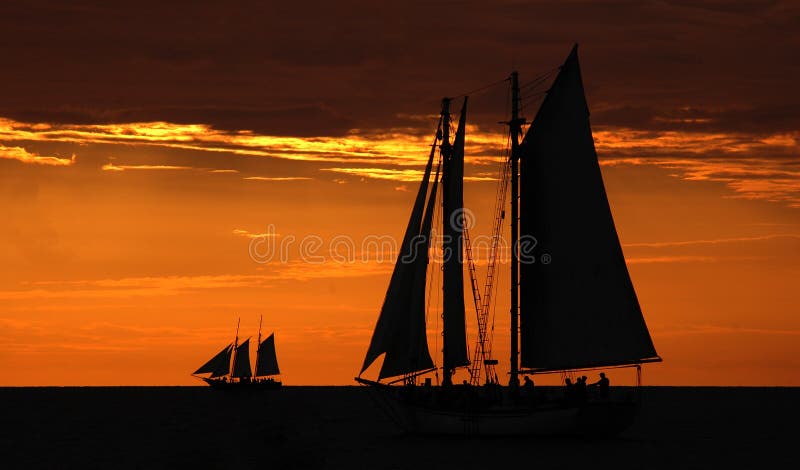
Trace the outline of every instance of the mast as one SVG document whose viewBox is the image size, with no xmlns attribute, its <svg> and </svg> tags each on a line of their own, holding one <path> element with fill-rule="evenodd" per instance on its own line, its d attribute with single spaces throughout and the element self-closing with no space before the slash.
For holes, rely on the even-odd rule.
<svg viewBox="0 0 800 470">
<path fill-rule="evenodd" d="M 447 188 L 446 184 L 450 170 L 450 158 L 452 154 L 452 148 L 450 142 L 450 98 L 444 97 L 442 101 L 441 120 L 442 118 L 442 141 L 440 145 L 440 151 L 443 166 L 442 171 L 443 187 L 444 194 L 447 194 Z M 449 360 L 449 348 L 448 339 L 444 332 L 444 322 L 442 323 L 443 347 L 442 351 L 443 355 L 443 363 L 442 368 L 443 380 L 442 385 L 447 386 L 452 385 L 452 375 L 454 367 Z M 443 236 L 442 250 L 444 254 L 447 248 L 446 243 Z M 442 217 L 443 223 L 447 224 L 446 215 Z M 442 197 L 442 201 L 444 207 L 446 197 Z M 442 315 L 444 318 L 444 309 Z"/>
<path fill-rule="evenodd" d="M 512 97 L 512 116 L 508 124 L 510 129 L 511 143 L 511 247 L 511 302 L 510 311 L 511 315 L 510 330 L 510 372 L 509 387 L 515 387 L 519 385 L 519 272 L 518 247 L 519 221 L 519 138 L 523 121 L 519 117 L 519 94 L 518 71 L 513 71 L 511 75 Z"/>
<path fill-rule="evenodd" d="M 257 349 L 255 368 L 256 373 L 254 375 L 258 376 L 257 375 L 261 349 L 261 333 L 263 317 L 263 313 L 260 317 L 258 334 Z"/>
<path fill-rule="evenodd" d="M 230 376 L 232 382 L 233 379 L 233 371 L 235 370 L 236 360 L 236 352 L 238 345 L 238 335 L 240 323 L 240 316 L 237 320 L 237 325 L 234 344 L 233 349 L 233 363 L 232 361 Z"/>
</svg>

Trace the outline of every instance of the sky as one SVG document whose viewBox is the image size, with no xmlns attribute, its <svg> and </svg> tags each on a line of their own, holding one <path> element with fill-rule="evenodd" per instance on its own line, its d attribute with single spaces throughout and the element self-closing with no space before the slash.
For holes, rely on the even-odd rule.
<svg viewBox="0 0 800 470">
<path fill-rule="evenodd" d="M 668 1 L 526 2 L 405 2 L 404 7 L 372 2 L 153 2 L 41 2 L 0 6 L 0 343 L 1 385 L 198 385 L 189 374 L 233 339 L 239 317 L 242 337 L 256 336 L 261 315 L 264 335 L 274 332 L 283 381 L 288 384 L 351 384 L 361 366 L 394 264 L 389 240 L 401 238 L 435 130 L 441 97 L 471 93 L 467 134 L 465 204 L 475 215 L 474 238 L 490 234 L 506 115 L 509 72 L 518 69 L 523 87 L 523 115 L 532 120 L 548 81 L 534 87 L 534 80 L 559 66 L 575 42 L 580 43 L 580 59 L 597 150 L 613 215 L 636 292 L 662 363 L 645 366 L 643 383 L 657 385 L 800 385 L 800 290 L 800 96 L 795 89 L 800 77 L 800 7 L 790 1 Z M 495 348 L 502 374 L 508 351 L 508 276 L 505 264 L 498 285 Z M 430 350 L 441 350 L 435 306 L 428 315 Z M 486 271 L 478 253 L 478 276 Z M 375 365 L 364 374 L 377 377 Z"/>
</svg>

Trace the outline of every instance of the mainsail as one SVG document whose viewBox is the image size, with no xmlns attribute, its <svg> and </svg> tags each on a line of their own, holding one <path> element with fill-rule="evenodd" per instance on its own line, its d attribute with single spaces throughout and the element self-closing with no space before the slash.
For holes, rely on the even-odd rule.
<svg viewBox="0 0 800 470">
<path fill-rule="evenodd" d="M 237 378 L 250 377 L 252 375 L 250 363 L 249 350 L 249 338 L 236 348 L 234 360 L 234 368 L 232 376 Z"/>
<path fill-rule="evenodd" d="M 463 190 L 464 152 L 467 100 L 465 96 L 453 145 L 443 156 L 442 186 L 443 198 L 443 314 L 443 368 L 447 375 L 453 368 L 469 364 L 466 341 L 464 287 L 463 262 Z"/>
<path fill-rule="evenodd" d="M 267 376 L 280 374 L 277 359 L 275 347 L 274 334 L 272 334 L 261 343 L 258 348 L 257 355 L 255 376 Z"/>
<path fill-rule="evenodd" d="M 590 128 L 588 107 L 585 99 L 577 53 L 575 46 L 560 71 L 538 112 L 521 146 L 520 194 L 520 235 L 521 239 L 520 298 L 521 367 L 536 370 L 554 370 L 631 364 L 659 360 L 645 323 L 625 262 L 606 194 Z"/>
<path fill-rule="evenodd" d="M 425 322 L 424 282 L 428 258 L 427 254 L 429 242 L 432 210 L 425 211 L 425 203 L 435 150 L 433 145 L 430 154 L 409 220 L 392 276 L 361 372 L 367 369 L 379 355 L 386 353 L 379 377 L 382 378 L 416 372 L 434 367 L 427 345 Z M 436 177 L 427 205 L 431 207 L 436 196 Z M 420 268 L 422 271 L 422 288 L 418 289 Z M 428 222 L 428 231 L 423 230 L 425 225 L 423 218 Z"/>
<path fill-rule="evenodd" d="M 196 374 L 211 373 L 213 377 L 225 375 L 229 373 L 232 345 L 230 344 L 197 370 L 193 373 Z"/>
</svg>

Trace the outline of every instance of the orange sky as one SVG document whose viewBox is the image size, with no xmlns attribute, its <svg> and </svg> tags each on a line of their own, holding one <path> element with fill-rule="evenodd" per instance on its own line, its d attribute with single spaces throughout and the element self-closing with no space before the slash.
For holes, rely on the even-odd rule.
<svg viewBox="0 0 800 470">
<path fill-rule="evenodd" d="M 340 49 L 330 50 L 325 37 L 309 39 L 306 54 L 287 58 L 273 50 L 266 66 L 235 49 L 216 50 L 213 36 L 182 37 L 166 27 L 154 30 L 171 48 L 158 57 L 145 43 L 119 43 L 123 56 L 109 56 L 101 39 L 114 33 L 100 29 L 90 36 L 64 35 L 66 43 L 90 44 L 84 57 L 44 75 L 29 50 L 50 51 L 34 39 L 17 42 L 8 66 L 16 72 L 0 78 L 0 266 L 0 385 L 198 385 L 189 374 L 231 340 L 239 316 L 243 335 L 256 335 L 259 315 L 264 315 L 265 334 L 275 331 L 279 361 L 286 384 L 350 384 L 360 367 L 388 284 L 393 259 L 357 249 L 347 262 L 328 250 L 337 237 L 347 236 L 359 246 L 367 237 L 401 237 L 435 125 L 438 96 L 481 86 L 506 76 L 513 60 L 524 83 L 562 61 L 574 37 L 530 47 L 532 52 L 498 57 L 490 26 L 501 21 L 491 16 L 474 40 L 476 64 L 452 81 L 428 68 L 429 55 L 403 56 L 390 33 L 379 37 L 380 50 L 343 35 Z M 719 67 L 687 60 L 698 44 L 719 49 L 717 36 L 758 27 L 774 32 L 795 9 L 761 12 L 764 23 L 752 24 L 746 12 L 710 12 L 695 24 L 686 6 L 651 6 L 644 17 L 656 27 L 614 36 L 614 22 L 584 33 L 581 55 L 595 138 L 612 211 L 645 318 L 663 363 L 645 366 L 646 385 L 800 385 L 800 318 L 797 314 L 800 301 L 800 145 L 796 111 L 786 111 L 787 98 L 769 95 L 772 85 L 752 86 L 751 75 L 715 82 Z M 465 203 L 477 215 L 473 236 L 489 234 L 503 130 L 491 101 L 506 94 L 501 86 L 473 99 L 474 122 L 468 130 Z M 507 371 L 508 273 L 504 267 L 499 283 L 495 355 Z M 645 53 L 630 40 L 636 37 L 665 52 L 630 74 L 611 74 L 608 67 L 628 67 L 621 58 Z M 287 253 L 262 263 L 252 259 L 251 247 L 265 241 L 264 233 Z M 798 78 L 795 64 L 764 80 L 776 85 Z M 663 42 L 654 31 L 685 32 L 678 43 Z M 402 71 L 376 57 L 392 53 L 403 59 Z M 391 26 L 405 38 L 413 35 L 412 21 Z M 435 344 L 436 311 L 429 319 L 431 352 L 441 348 Z M 314 99 L 287 104 L 300 87 Z M 81 20 L 65 9 L 62 24 L 81 26 Z M 749 52 L 751 66 L 774 59 Z M 746 60 L 719 52 L 708 61 Z M 128 78 L 131 70 L 148 70 L 138 81 Z M 528 101 L 527 118 L 533 118 L 536 102 Z M 231 41 L 247 42 L 250 29 Z M 110 61 L 101 70 L 92 56 Z M 303 77 L 293 89 L 292 70 Z M 474 312 L 468 308 L 467 321 L 474 326 Z"/>
</svg>

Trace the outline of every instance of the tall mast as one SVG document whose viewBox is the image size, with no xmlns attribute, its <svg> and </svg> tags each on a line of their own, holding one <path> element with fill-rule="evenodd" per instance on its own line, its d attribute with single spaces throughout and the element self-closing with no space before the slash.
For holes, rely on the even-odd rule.
<svg viewBox="0 0 800 470">
<path fill-rule="evenodd" d="M 263 317 L 263 313 L 260 317 L 258 334 L 257 351 L 255 365 L 255 372 L 254 377 L 258 372 L 258 367 L 260 355 L 261 345 L 261 333 Z"/>
<path fill-rule="evenodd" d="M 446 97 L 442 99 L 442 109 L 441 113 L 442 121 L 442 140 L 440 150 L 443 166 L 442 171 L 443 193 L 446 194 L 447 190 L 450 158 L 452 153 L 452 148 L 450 144 L 450 115 L 449 108 L 451 99 Z M 453 368 L 448 359 L 448 339 L 444 332 L 444 321 L 443 324 L 443 364 L 442 368 L 443 380 L 442 385 L 447 386 L 452 385 L 452 378 Z M 442 251 L 446 249 L 444 237 L 443 238 Z M 444 215 L 442 218 L 443 223 L 448 223 Z M 442 197 L 443 205 L 446 198 Z"/>
<path fill-rule="evenodd" d="M 511 245 L 511 304 L 510 311 L 511 315 L 510 338 L 510 372 L 509 387 L 515 387 L 519 385 L 519 272 L 518 247 L 519 221 L 519 137 L 521 133 L 521 125 L 525 121 L 519 118 L 519 94 L 518 71 L 513 71 L 511 75 L 512 97 L 512 115 L 509 124 L 511 140 Z"/>
<path fill-rule="evenodd" d="M 231 381 L 233 380 L 233 374 L 235 369 L 236 361 L 236 352 L 238 345 L 238 337 L 240 322 L 240 318 L 238 318 L 237 321 L 237 325 L 234 344 L 233 353 L 233 359 L 231 368 L 229 373 Z"/>
</svg>

